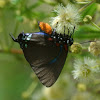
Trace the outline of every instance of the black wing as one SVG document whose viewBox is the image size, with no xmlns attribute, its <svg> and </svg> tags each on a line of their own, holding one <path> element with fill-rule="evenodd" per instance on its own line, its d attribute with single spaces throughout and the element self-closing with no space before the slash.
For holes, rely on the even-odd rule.
<svg viewBox="0 0 100 100">
<path fill-rule="evenodd" d="M 59 76 L 64 65 L 66 59 L 67 53 L 63 48 L 64 47 L 57 47 L 55 44 L 50 41 L 48 41 L 45 37 L 45 35 L 41 34 L 37 33 L 39 34 L 35 34 L 33 33 L 31 38 L 29 42 L 27 44 L 27 48 L 25 48 L 23 49 L 24 55 L 26 59 L 30 64 L 32 68 L 38 77 L 39 79 L 42 83 L 44 85 L 48 87 L 52 86 L 56 81 Z"/>
</svg>

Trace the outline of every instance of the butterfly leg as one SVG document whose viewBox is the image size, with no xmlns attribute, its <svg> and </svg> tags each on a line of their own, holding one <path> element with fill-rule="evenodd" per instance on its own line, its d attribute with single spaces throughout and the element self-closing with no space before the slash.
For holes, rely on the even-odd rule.
<svg viewBox="0 0 100 100">
<path fill-rule="evenodd" d="M 65 25 L 64 27 L 64 37 L 65 35 Z"/>
<path fill-rule="evenodd" d="M 70 35 L 70 37 L 74 34 L 75 28 L 75 27 L 74 25 L 73 31 Z"/>
<path fill-rule="evenodd" d="M 69 29 L 68 27 L 68 29 L 68 36 L 70 32 Z"/>
<path fill-rule="evenodd" d="M 75 26 L 74 25 L 73 33 L 71 34 L 73 34 L 75 30 Z"/>
<path fill-rule="evenodd" d="M 14 38 L 15 37 L 11 34 L 9 34 L 14 42 L 18 42 L 18 40 Z"/>
<path fill-rule="evenodd" d="M 53 35 L 55 35 L 57 26 L 58 24 L 58 23 L 57 21 L 56 27 L 53 29 L 52 34 Z"/>
</svg>

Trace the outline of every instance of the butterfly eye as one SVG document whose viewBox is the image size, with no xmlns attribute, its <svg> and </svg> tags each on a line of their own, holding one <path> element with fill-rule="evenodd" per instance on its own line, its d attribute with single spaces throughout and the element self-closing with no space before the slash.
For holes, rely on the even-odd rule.
<svg viewBox="0 0 100 100">
<path fill-rule="evenodd" d="M 18 40 L 19 42 L 25 39 L 25 34 L 24 33 L 20 33 L 18 37 Z"/>
</svg>

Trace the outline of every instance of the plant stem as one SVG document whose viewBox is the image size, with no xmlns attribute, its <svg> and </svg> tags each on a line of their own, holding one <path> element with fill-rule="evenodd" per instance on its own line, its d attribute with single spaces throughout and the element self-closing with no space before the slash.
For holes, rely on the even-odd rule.
<svg viewBox="0 0 100 100">
<path fill-rule="evenodd" d="M 37 83 L 31 82 L 33 83 L 29 86 L 28 90 L 22 93 L 22 97 L 26 99 L 27 98 L 29 98 L 32 94 L 37 85 Z"/>
<path fill-rule="evenodd" d="M 84 6 L 80 9 L 79 8 L 79 13 L 80 13 L 86 9 L 87 7 L 95 2 L 95 0 L 92 1 Z"/>
<path fill-rule="evenodd" d="M 4 34 L 3 32 L 4 37 L 5 38 L 1 40 L 2 42 L 1 46 L 2 44 L 2 48 L 7 48 L 8 42 L 8 37 L 6 33 L 7 33 L 6 29 L 7 30 L 6 24 L 5 26 L 6 20 L 5 16 L 4 11 L 1 11 L 2 16 L 3 14 L 2 21 L 3 30 Z"/>
<path fill-rule="evenodd" d="M 22 50 L 14 49 L 9 49 L 11 50 L 5 49 L 0 49 L 0 52 L 6 53 L 19 54 L 23 54 Z"/>
<path fill-rule="evenodd" d="M 100 27 L 98 25 L 91 21 L 91 24 L 96 27 L 96 28 L 100 30 Z"/>
<path fill-rule="evenodd" d="M 75 2 L 78 4 L 82 5 L 90 3 L 91 2 Z"/>
</svg>

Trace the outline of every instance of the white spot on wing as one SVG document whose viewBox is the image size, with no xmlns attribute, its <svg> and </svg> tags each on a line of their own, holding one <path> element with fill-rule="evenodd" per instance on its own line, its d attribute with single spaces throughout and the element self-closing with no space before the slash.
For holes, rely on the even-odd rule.
<svg viewBox="0 0 100 100">
<path fill-rule="evenodd" d="M 26 40 L 30 40 L 32 35 L 33 34 L 29 34 Z"/>
</svg>

